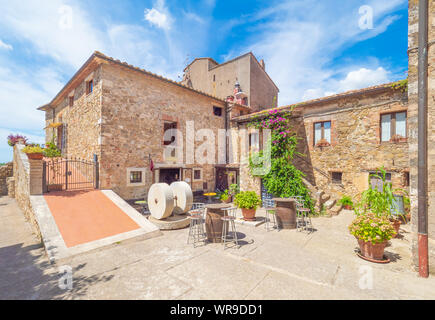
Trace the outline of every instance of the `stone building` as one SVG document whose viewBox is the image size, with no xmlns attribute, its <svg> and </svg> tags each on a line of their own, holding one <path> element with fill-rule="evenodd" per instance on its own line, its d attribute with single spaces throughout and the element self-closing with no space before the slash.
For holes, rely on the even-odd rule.
<svg viewBox="0 0 435 320">
<path fill-rule="evenodd" d="M 407 120 L 407 94 L 402 88 L 394 89 L 391 83 L 358 90 L 351 91 L 294 105 L 278 107 L 279 111 L 285 113 L 293 109 L 291 119 L 294 132 L 301 138 L 297 150 L 304 155 L 295 157 L 295 166 L 305 173 L 307 182 L 311 185 L 313 190 L 322 191 L 329 195 L 333 200 L 337 200 L 344 195 L 355 197 L 368 188 L 369 182 L 369 174 L 383 166 L 387 172 L 387 180 L 391 181 L 394 188 L 401 188 L 408 189 L 409 183 L 409 170 Z M 258 193 L 262 192 L 261 179 L 252 177 L 246 163 L 240 167 L 240 175 L 241 187 L 246 190 L 254 190 Z M 246 124 L 254 118 L 268 115 L 267 110 L 233 118 L 233 122 L 239 129 L 246 128 Z M 323 138 L 327 141 L 328 146 L 319 146 L 318 141 Z"/>
<path fill-rule="evenodd" d="M 46 141 L 50 141 L 54 138 L 60 148 L 64 157 L 77 157 L 91 161 L 95 154 L 99 160 L 99 168 L 100 188 L 113 190 L 126 199 L 136 199 L 145 197 L 151 184 L 155 182 L 171 182 L 177 180 L 186 180 L 191 184 L 193 190 L 208 191 L 215 190 L 216 165 L 226 165 L 225 152 L 208 153 L 204 150 L 216 150 L 219 142 L 219 129 L 225 129 L 228 117 L 250 112 L 249 107 L 233 104 L 231 110 L 227 108 L 227 102 L 214 96 L 191 88 L 95 52 L 50 103 L 39 108 L 46 113 Z M 200 162 L 203 154 L 212 157 L 212 160 Z M 171 136 L 163 136 L 170 129 L 176 129 Z"/>
<path fill-rule="evenodd" d="M 225 99 L 232 94 L 235 84 L 238 88 L 234 95 L 238 104 L 250 106 L 253 111 L 261 110 L 277 106 L 279 89 L 267 73 L 264 60 L 258 61 L 253 54 L 250 52 L 220 64 L 210 58 L 197 58 L 184 69 L 184 76 L 182 82 L 185 85 L 223 99 Z"/>
<path fill-rule="evenodd" d="M 411 209 L 413 232 L 413 256 L 415 265 L 418 265 L 418 240 L 417 235 L 418 215 L 418 58 L 419 0 L 410 0 L 408 14 L 408 57 L 409 71 L 408 69 L 409 87 L 408 95 L 409 97 L 409 145 L 410 167 L 410 185 Z M 429 250 L 429 261 L 435 260 L 435 155 L 433 145 L 435 138 L 435 50 L 433 43 L 435 40 L 435 5 L 434 1 L 429 1 L 428 28 L 428 93 L 427 107 L 428 117 L 427 139 L 428 151 L 427 159 L 428 167 L 428 191 L 427 195 L 428 203 L 428 228 Z"/>
</svg>

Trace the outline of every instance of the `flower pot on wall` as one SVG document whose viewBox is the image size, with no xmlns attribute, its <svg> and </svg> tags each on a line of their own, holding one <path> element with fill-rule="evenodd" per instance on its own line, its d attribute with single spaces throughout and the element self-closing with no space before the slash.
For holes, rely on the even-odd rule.
<svg viewBox="0 0 435 320">
<path fill-rule="evenodd" d="M 375 260 L 380 260 L 380 261 L 384 259 L 384 250 L 386 246 L 388 241 L 385 241 L 381 243 L 373 244 L 372 242 L 368 241 L 368 242 L 358 239 L 358 243 L 360 247 L 361 253 L 361 255 L 367 258 Z"/>
<path fill-rule="evenodd" d="M 249 221 L 255 221 L 256 219 L 255 217 L 256 209 L 251 209 L 241 208 L 244 220 Z"/>
<path fill-rule="evenodd" d="M 33 160 L 42 160 L 44 156 L 43 153 L 26 153 L 26 154 L 28 158 L 28 159 Z"/>
</svg>

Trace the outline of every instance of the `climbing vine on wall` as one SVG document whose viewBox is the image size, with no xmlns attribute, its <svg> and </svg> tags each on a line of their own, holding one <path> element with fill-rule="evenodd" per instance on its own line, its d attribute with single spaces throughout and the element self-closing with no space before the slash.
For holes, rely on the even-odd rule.
<svg viewBox="0 0 435 320">
<path fill-rule="evenodd" d="M 302 179 L 305 175 L 293 165 L 294 156 L 299 153 L 296 150 L 299 137 L 291 130 L 290 119 L 291 111 L 284 114 L 279 113 L 278 109 L 269 110 L 266 117 L 258 117 L 249 123 L 248 127 L 259 129 L 271 129 L 270 134 L 271 143 L 266 145 L 263 149 L 250 155 L 249 163 L 252 175 L 262 178 L 264 185 L 268 191 L 276 197 L 280 197 L 303 196 L 305 200 L 305 206 L 311 209 L 311 213 L 315 213 L 314 208 L 314 202 L 310 195 L 309 191 Z M 270 166 L 270 171 L 265 174 L 255 174 L 259 166 L 263 166 L 263 161 L 261 161 L 266 152 L 270 154 L 271 161 Z M 270 144 L 270 149 L 266 146 Z"/>
</svg>

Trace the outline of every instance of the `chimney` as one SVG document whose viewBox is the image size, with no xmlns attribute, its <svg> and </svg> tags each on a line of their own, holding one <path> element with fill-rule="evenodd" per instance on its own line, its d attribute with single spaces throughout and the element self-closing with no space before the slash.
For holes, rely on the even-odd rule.
<svg viewBox="0 0 435 320">
<path fill-rule="evenodd" d="M 265 70 L 265 63 L 263 59 L 261 59 L 260 63 L 261 67 Z"/>
</svg>

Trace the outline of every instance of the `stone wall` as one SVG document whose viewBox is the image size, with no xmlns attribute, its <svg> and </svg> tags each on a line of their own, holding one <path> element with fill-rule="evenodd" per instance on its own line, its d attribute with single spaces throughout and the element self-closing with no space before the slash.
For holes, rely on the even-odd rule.
<svg viewBox="0 0 435 320">
<path fill-rule="evenodd" d="M 101 133 L 100 123 L 101 115 L 102 84 L 101 77 L 101 68 L 97 68 L 92 72 L 65 98 L 55 107 L 54 112 L 51 110 L 46 111 L 46 127 L 51 123 L 62 123 L 66 128 L 66 139 L 65 137 L 66 147 L 63 153 L 63 157 L 75 157 L 87 160 L 92 160 L 95 153 L 99 157 L 101 153 L 99 141 L 100 142 Z M 50 142 L 57 129 L 46 128 L 46 141 Z M 86 82 L 93 79 L 93 91 L 87 95 L 86 91 Z M 69 97 L 74 96 L 74 102 L 73 106 L 69 106 Z"/>
<path fill-rule="evenodd" d="M 183 157 L 182 161 L 176 161 L 171 165 L 163 162 L 163 127 L 164 121 L 170 121 L 177 122 L 177 127 L 183 135 L 183 147 L 191 146 L 186 142 L 186 127 L 188 121 L 194 121 L 194 134 L 198 133 L 202 129 L 211 129 L 216 139 L 211 145 L 217 150 L 218 136 L 218 128 L 225 129 L 225 102 L 202 95 L 192 91 L 120 65 L 112 64 L 105 64 L 102 68 L 103 89 L 102 108 L 102 140 L 100 164 L 100 174 L 101 188 L 109 188 L 113 190 L 125 199 L 136 199 L 145 197 L 151 184 L 159 179 L 156 175 L 157 170 L 153 173 L 149 170 L 150 162 L 150 155 L 156 169 L 162 166 L 189 168 L 200 168 L 204 171 L 202 181 L 194 182 L 192 186 L 193 190 L 203 190 L 203 182 L 207 182 L 207 190 L 214 190 L 215 180 L 215 171 L 214 164 L 200 164 L 196 161 L 192 163 Z M 129 186 L 127 179 L 127 168 L 135 168 L 144 169 L 145 175 L 145 184 L 140 186 Z M 213 115 L 213 106 L 222 107 L 222 116 Z M 215 152 L 215 162 L 225 154 Z M 195 145 L 196 150 L 204 142 L 196 140 Z M 188 150 L 187 155 L 193 155 Z"/>
<path fill-rule="evenodd" d="M 197 59 L 185 70 L 185 79 L 181 82 L 186 85 L 190 85 L 195 89 L 206 92 L 222 99 L 226 99 L 226 97 L 233 94 L 235 83 L 239 81 L 242 91 L 248 95 L 248 105 L 255 111 L 272 107 L 273 102 L 276 106 L 278 102 L 278 90 L 252 54 L 248 53 L 232 60 L 217 65 L 209 59 Z"/>
<path fill-rule="evenodd" d="M 368 188 L 368 181 L 369 173 L 383 166 L 391 174 L 393 187 L 408 189 L 406 176 L 409 170 L 408 142 L 380 142 L 380 124 L 381 114 L 386 113 L 407 110 L 407 94 L 399 90 L 394 90 L 389 86 L 372 91 L 362 91 L 355 95 L 348 95 L 334 99 L 329 99 L 294 108 L 292 115 L 291 124 L 294 131 L 300 138 L 297 150 L 304 156 L 295 156 L 294 165 L 305 174 L 306 180 L 318 190 L 323 191 L 330 196 L 332 200 L 338 200 L 344 195 L 350 195 L 355 199 L 359 199 L 359 194 Z M 331 121 L 331 145 L 327 147 L 314 147 L 314 122 Z M 246 163 L 241 165 L 241 189 L 261 192 L 261 179 L 251 177 L 249 168 Z M 332 172 L 340 172 L 342 176 L 342 183 L 332 183 Z M 239 123 L 239 129 L 245 128 L 245 124 Z"/>
<path fill-rule="evenodd" d="M 410 0 L 409 3 L 408 49 L 409 63 L 408 80 L 409 84 L 408 97 L 409 101 L 408 116 L 409 134 L 410 180 L 411 210 L 413 238 L 413 260 L 415 265 L 418 266 L 418 244 L 417 240 L 418 204 L 418 4 L 419 0 Z M 431 242 L 435 240 L 435 155 L 434 151 L 435 129 L 435 47 L 429 44 L 428 55 L 429 64 L 428 77 L 428 179 L 428 236 Z M 428 43 L 435 41 L 435 5 L 434 1 L 429 1 L 429 34 Z M 435 269 L 431 261 L 435 261 L 435 247 L 430 242 L 429 246 L 430 252 L 430 256 L 429 260 L 432 265 L 431 270 Z"/>
<path fill-rule="evenodd" d="M 12 177 L 13 175 L 13 162 L 10 162 L 3 166 L 0 166 L 0 196 L 3 196 L 8 194 L 7 178 Z"/>
<path fill-rule="evenodd" d="M 25 146 L 21 145 L 16 145 L 14 148 L 14 154 L 13 167 L 15 186 L 15 198 L 18 205 L 25 215 L 26 220 L 30 222 L 33 231 L 41 242 L 41 236 L 39 227 L 35 217 L 34 210 L 32 207 L 30 199 L 32 195 L 38 195 L 42 194 L 42 171 L 39 170 L 42 168 L 42 160 L 29 160 L 25 154 L 20 150 Z"/>
</svg>

